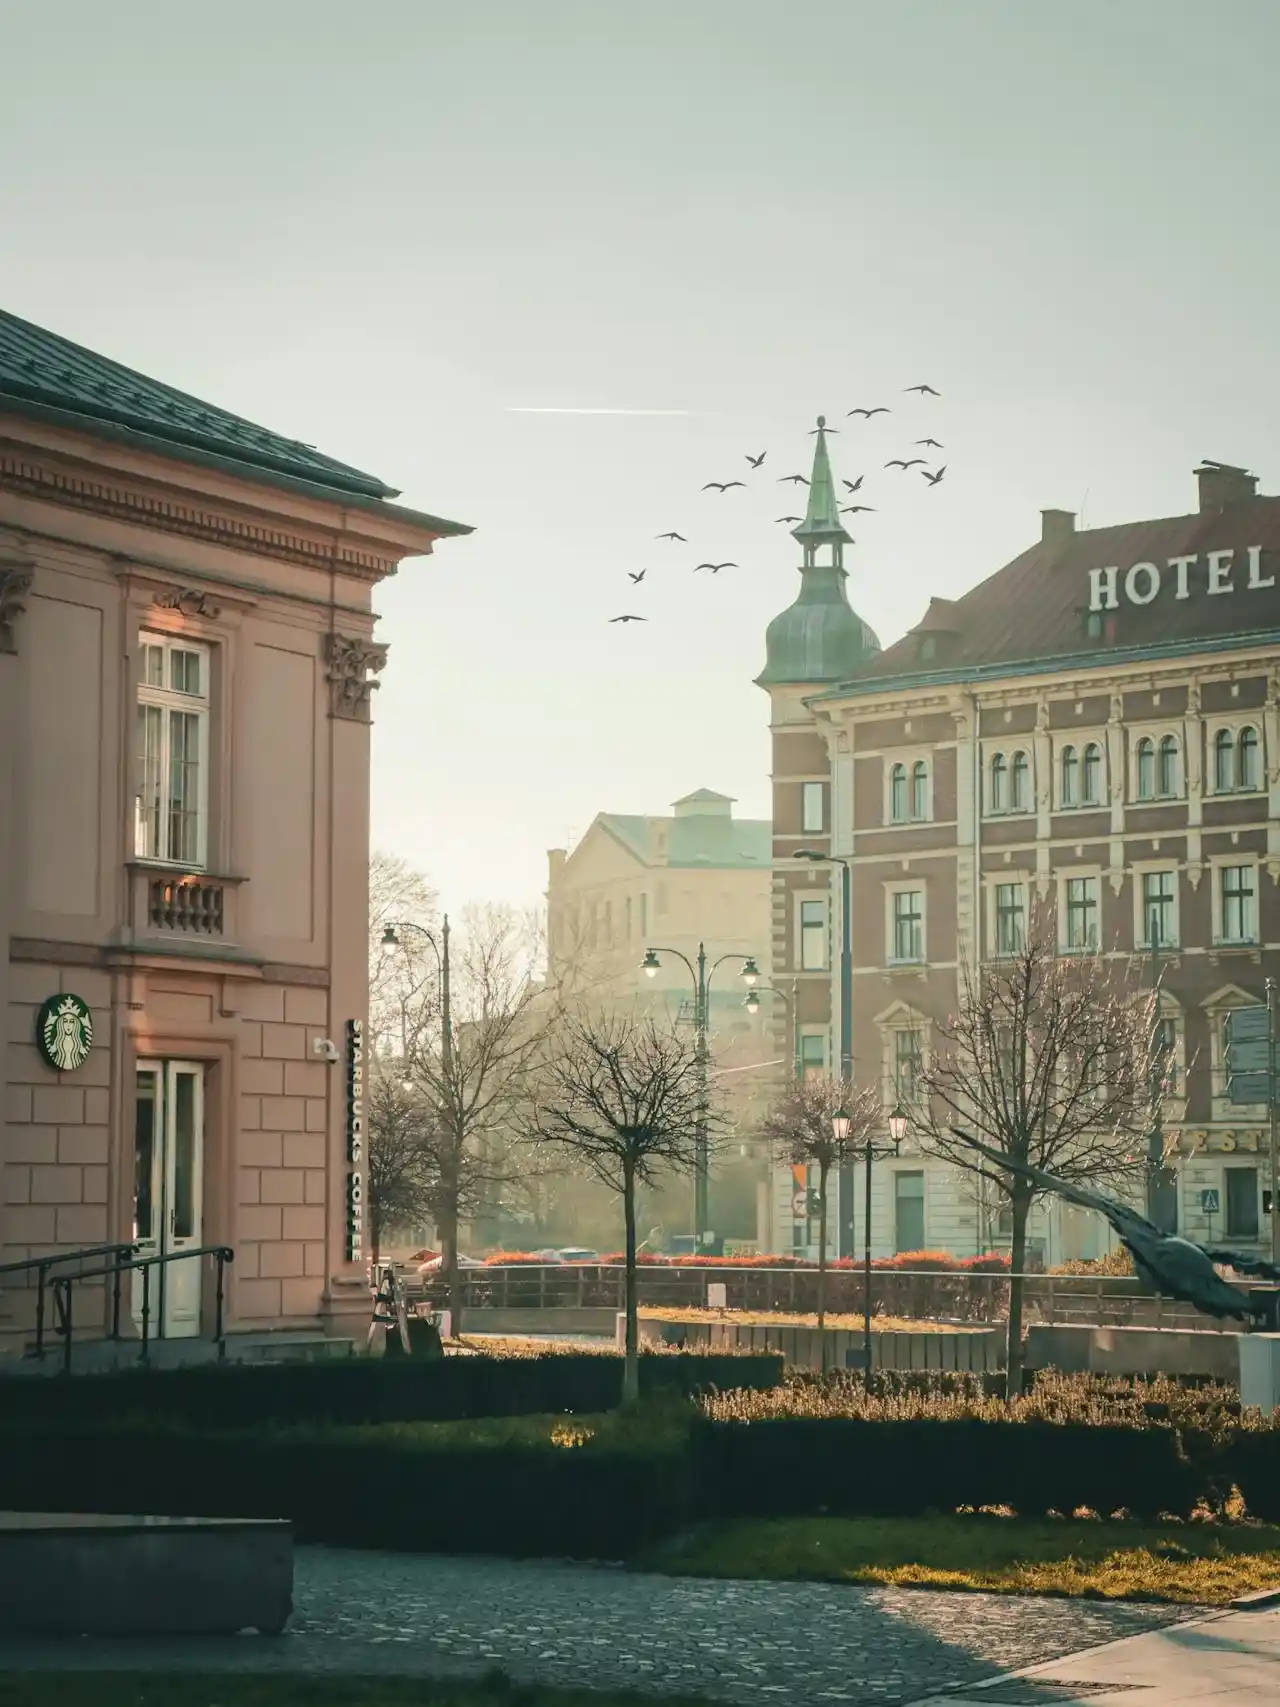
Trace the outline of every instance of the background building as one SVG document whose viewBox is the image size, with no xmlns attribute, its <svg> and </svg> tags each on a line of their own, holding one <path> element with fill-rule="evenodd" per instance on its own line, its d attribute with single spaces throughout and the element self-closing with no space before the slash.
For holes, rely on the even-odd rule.
<svg viewBox="0 0 1280 1707">
<path fill-rule="evenodd" d="M 731 1140 L 711 1175 L 711 1227 L 723 1237 L 759 1240 L 759 1202 L 767 1175 L 762 1159 L 749 1148 L 751 1117 L 761 1092 L 776 1081 L 777 1059 L 790 1054 L 784 1038 L 772 1036 L 773 994 L 764 993 L 758 1018 L 746 1012 L 741 956 L 756 957 L 762 985 L 771 986 L 769 944 L 771 877 L 771 827 L 767 821 L 734 819 L 730 797 L 701 788 L 674 803 L 670 817 L 599 813 L 572 851 L 550 849 L 547 897 L 549 981 L 577 987 L 592 1001 L 657 1011 L 693 1029 L 693 982 L 677 953 L 660 955 L 660 970 L 651 980 L 640 971 L 647 948 L 676 950 L 696 965 L 699 943 L 704 941 L 709 963 L 729 954 L 710 980 L 709 1031 L 712 1071 L 721 1075 L 732 1119 L 742 1135 Z M 688 1233 L 687 1187 L 668 1192 L 664 1209 L 668 1232 Z"/>
<path fill-rule="evenodd" d="M 1035 900 L 1054 902 L 1062 952 L 1093 945 L 1116 957 L 1151 956 L 1161 981 L 1161 1026 L 1178 1068 L 1178 1095 L 1164 1113 L 1178 1143 L 1176 1198 L 1166 1212 L 1190 1238 L 1224 1237 L 1245 1250 L 1265 1243 L 1270 1196 L 1265 1109 L 1235 1107 L 1226 1098 L 1223 1021 L 1233 1007 L 1262 1000 L 1264 977 L 1280 972 L 1280 589 L 1280 499 L 1257 496 L 1254 476 L 1213 462 L 1198 469 L 1199 505 L 1193 514 L 1081 532 L 1069 512 L 1045 511 L 1040 541 L 958 601 L 933 600 L 922 622 L 889 650 L 862 659 L 842 683 L 791 692 L 789 742 L 777 731 L 774 745 L 805 758 L 778 770 L 778 827 L 802 812 L 808 765 L 821 769 L 834 806 L 829 848 L 851 864 L 852 1002 L 846 1017 L 856 1070 L 881 1076 L 887 1099 L 909 1095 L 915 1063 L 955 998 L 958 962 L 999 955 L 1020 939 Z M 1000 1243 L 1002 1228 L 955 1169 L 912 1155 L 880 1169 L 873 1207 L 878 1251 L 922 1244 L 966 1254 Z M 1098 1253 L 1107 1240 L 1095 1217 L 1052 1205 L 1031 1229 L 1047 1261 Z M 803 903 L 819 875 L 794 876 L 780 859 L 774 887 L 784 949 L 803 957 Z M 827 1016 L 841 1025 L 839 980 L 815 980 L 828 994 Z"/>
<path fill-rule="evenodd" d="M 396 506 L 382 482 L 5 314 L 0 316 L 0 1003 L 8 1032 L 0 1126 L 0 1261 L 136 1238 L 146 1254 L 224 1243 L 235 1249 L 228 1304 L 233 1327 L 322 1326 L 348 1299 L 364 1312 L 357 1158 L 352 1156 L 349 1036 L 366 1017 L 370 700 L 388 650 L 373 641 L 372 587 L 402 561 L 467 528 Z M 207 1330 L 212 1306 L 205 1260 L 168 1264 L 152 1292 L 153 1330 L 180 1337 Z M 0 1292 L 0 1337 L 22 1340 L 29 1294 Z M 93 1299 L 76 1314 L 91 1329 Z"/>
</svg>

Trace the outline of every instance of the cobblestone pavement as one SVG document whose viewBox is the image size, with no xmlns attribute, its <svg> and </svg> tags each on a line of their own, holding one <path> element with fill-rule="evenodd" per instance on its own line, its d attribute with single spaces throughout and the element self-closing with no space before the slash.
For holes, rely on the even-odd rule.
<svg viewBox="0 0 1280 1707">
<path fill-rule="evenodd" d="M 724 1702 L 801 1701 L 887 1704 L 918 1699 L 937 1689 L 1048 1660 L 1193 1616 L 1184 1610 L 1022 1597 L 664 1577 L 575 1564 L 353 1552 L 302 1546 L 296 1554 L 295 1616 L 284 1636 L 152 1641 L 0 1641 L 0 1671 L 33 1668 L 351 1672 L 454 1675 L 501 1669 L 522 1682 L 696 1693 Z"/>
</svg>

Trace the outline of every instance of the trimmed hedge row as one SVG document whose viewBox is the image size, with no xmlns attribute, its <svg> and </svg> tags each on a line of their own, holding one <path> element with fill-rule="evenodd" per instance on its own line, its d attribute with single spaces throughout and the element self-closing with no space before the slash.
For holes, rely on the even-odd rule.
<svg viewBox="0 0 1280 1707">
<path fill-rule="evenodd" d="M 268 1422 L 347 1425 L 559 1414 L 599 1414 L 619 1407 L 623 1358 L 609 1352 L 456 1357 L 440 1360 L 352 1358 L 318 1363 L 233 1364 L 161 1370 L 134 1369 L 63 1379 L 9 1379 L 0 1391 L 0 1412 L 6 1421 L 76 1418 L 90 1424 L 138 1414 L 209 1428 L 252 1427 Z M 763 1390 L 781 1384 L 783 1361 L 778 1354 L 643 1354 L 640 1359 L 641 1396 L 690 1395 L 714 1388 Z"/>
</svg>

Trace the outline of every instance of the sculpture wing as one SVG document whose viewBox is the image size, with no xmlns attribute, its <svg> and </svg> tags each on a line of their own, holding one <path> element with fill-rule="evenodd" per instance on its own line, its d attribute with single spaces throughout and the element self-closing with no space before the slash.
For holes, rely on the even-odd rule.
<svg viewBox="0 0 1280 1707">
<path fill-rule="evenodd" d="M 985 1145 L 970 1133 L 953 1126 L 951 1131 L 995 1166 L 1006 1172 L 1018 1173 L 1031 1180 L 1043 1190 L 1050 1191 L 1079 1206 L 1102 1213 L 1121 1237 L 1148 1235 L 1158 1240 L 1159 1231 L 1145 1218 L 1118 1200 L 1093 1191 L 1028 1164 L 1016 1160 Z"/>
<path fill-rule="evenodd" d="M 1280 1281 L 1280 1267 L 1262 1259 L 1226 1250 L 1205 1248 L 1205 1254 L 1212 1262 L 1233 1268 L 1236 1272 L 1253 1276 L 1272 1281 Z"/>
</svg>

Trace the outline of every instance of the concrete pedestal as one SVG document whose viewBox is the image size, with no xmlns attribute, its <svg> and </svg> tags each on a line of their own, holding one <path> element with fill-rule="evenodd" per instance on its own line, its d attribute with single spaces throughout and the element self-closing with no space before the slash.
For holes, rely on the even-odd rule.
<svg viewBox="0 0 1280 1707">
<path fill-rule="evenodd" d="M 1239 1335 L 1239 1382 L 1242 1407 L 1259 1407 L 1265 1416 L 1271 1416 L 1280 1405 L 1280 1333 L 1254 1333 Z"/>
<path fill-rule="evenodd" d="M 293 1531 L 288 1521 L 0 1512 L 0 1634 L 188 1635 L 233 1634 L 248 1628 L 271 1635 L 282 1631 L 292 1611 Z"/>
</svg>

